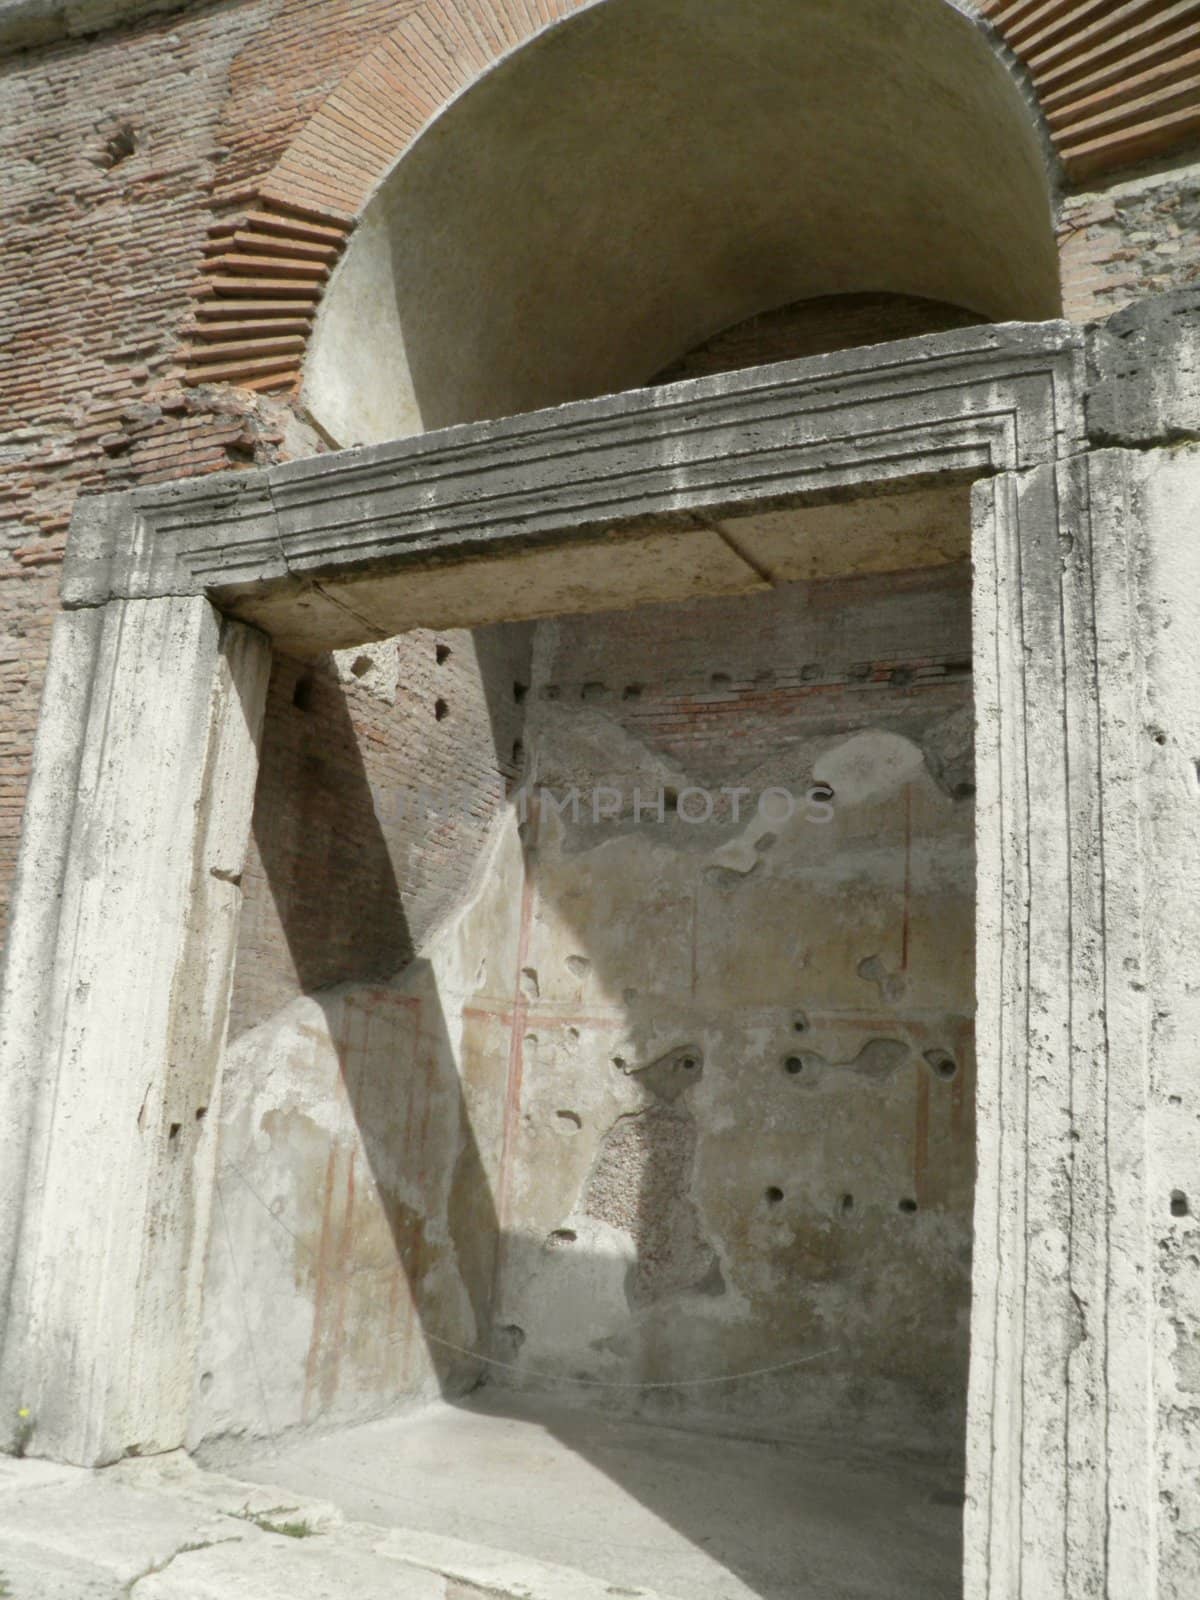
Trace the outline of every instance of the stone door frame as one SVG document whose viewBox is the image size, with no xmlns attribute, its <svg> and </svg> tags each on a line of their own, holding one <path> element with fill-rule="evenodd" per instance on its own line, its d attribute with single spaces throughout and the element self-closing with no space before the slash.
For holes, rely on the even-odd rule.
<svg viewBox="0 0 1200 1600">
<path fill-rule="evenodd" d="M 711 517 L 792 503 L 830 503 L 906 486 L 973 481 L 978 883 L 978 1164 L 968 1440 L 966 1595 L 973 1600 L 1154 1593 L 1150 1287 L 1134 1266 L 1148 1246 L 1143 1015 L 1105 1006 L 1106 988 L 1140 956 L 1138 886 L 1104 864 L 1131 824 L 1130 756 L 1108 701 L 1125 693 L 1103 667 L 1127 649 L 1133 626 L 1121 585 L 1121 451 L 1088 453 L 1084 334 L 1055 323 L 978 328 L 611 397 L 264 469 L 86 501 L 73 522 L 19 867 L 0 1034 L 0 1112 L 23 1154 L 0 1189 L 0 1301 L 9 1310 L 0 1386 L 5 1427 L 20 1409 L 36 1451 L 87 1464 L 182 1444 L 187 1417 L 213 1174 L 215 1102 L 271 644 L 303 657 L 389 635 L 460 598 L 459 624 L 680 597 L 756 580 L 753 558 L 711 529 Z"/>
</svg>

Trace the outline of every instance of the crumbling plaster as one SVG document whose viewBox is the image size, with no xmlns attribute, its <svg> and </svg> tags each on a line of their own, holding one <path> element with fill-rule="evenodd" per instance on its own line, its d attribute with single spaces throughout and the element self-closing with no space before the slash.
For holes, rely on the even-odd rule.
<svg viewBox="0 0 1200 1600">
<path fill-rule="evenodd" d="M 972 923 L 969 582 L 961 564 L 929 574 L 799 585 L 763 597 L 540 624 L 528 700 L 525 783 L 554 798 L 498 820 L 475 897 L 392 986 L 341 990 L 296 1004 L 237 1042 L 228 1061 L 219 1164 L 222 1213 L 211 1251 L 195 1434 L 270 1433 L 299 1422 L 345 1418 L 482 1376 L 522 1384 L 530 1371 L 613 1383 L 685 1381 L 650 1410 L 676 1418 L 725 1416 L 773 1432 L 838 1427 L 865 1440 L 960 1453 L 964 1417 L 973 1150 Z M 699 826 L 655 810 L 654 794 L 744 784 L 755 797 Z M 769 788 L 803 796 L 819 779 L 838 793 L 834 816 L 807 804 L 786 825 L 763 818 L 756 797 Z M 713 648 L 758 636 L 730 689 L 709 687 Z M 694 1379 L 799 1360 L 766 1382 L 686 1387 Z M 716 743 L 705 712 L 723 709 L 745 724 L 741 737 Z M 447 1346 L 506 1362 L 486 1374 Z M 647 796 L 648 816 L 632 814 L 634 788 Z"/>
<path fill-rule="evenodd" d="M 527 739 L 535 772 L 552 793 L 622 794 L 622 814 L 611 819 L 544 806 L 537 820 L 534 903 L 522 966 L 537 982 L 523 1038 L 522 1112 L 514 1127 L 512 1210 L 496 1310 L 520 1384 L 523 1370 L 684 1386 L 602 1398 L 673 1418 L 719 1416 L 777 1432 L 843 1428 L 849 1436 L 957 1450 L 963 1426 L 972 1172 L 972 820 L 969 747 L 952 795 L 934 777 L 935 746 L 970 702 L 969 681 L 941 669 L 969 657 L 967 587 L 951 568 L 917 584 L 852 580 L 796 587 L 765 597 L 678 609 L 540 625 Z M 786 822 L 758 809 L 758 796 L 774 788 L 802 797 L 821 783 L 837 795 L 829 810 L 804 801 Z M 681 796 L 675 812 L 634 815 L 633 790 Z M 742 785 L 752 792 L 736 821 L 728 798 L 704 824 L 705 796 Z M 778 1365 L 786 1370 L 727 1386 L 691 1381 Z M 927 667 L 925 682 L 903 688 L 905 658 Z M 865 660 L 887 662 L 866 684 L 852 673 Z M 638 700 L 620 698 L 627 681 L 642 685 Z M 716 660 L 731 669 L 710 685 Z"/>
</svg>

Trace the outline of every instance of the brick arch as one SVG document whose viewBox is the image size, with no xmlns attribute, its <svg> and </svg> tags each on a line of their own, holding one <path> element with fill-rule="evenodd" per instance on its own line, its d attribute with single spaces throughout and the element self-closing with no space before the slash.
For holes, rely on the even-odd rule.
<svg viewBox="0 0 1200 1600">
<path fill-rule="evenodd" d="M 359 213 L 372 192 L 438 112 L 482 74 L 543 29 L 600 0 L 421 0 L 353 71 L 308 122 L 237 219 L 214 225 L 182 371 L 188 384 L 223 383 L 277 393 L 295 388 L 323 289 Z M 1192 0 L 982 0 L 974 7 L 1025 67 L 1068 180 L 1078 181 L 1163 151 L 1200 132 L 1200 17 Z"/>
</svg>

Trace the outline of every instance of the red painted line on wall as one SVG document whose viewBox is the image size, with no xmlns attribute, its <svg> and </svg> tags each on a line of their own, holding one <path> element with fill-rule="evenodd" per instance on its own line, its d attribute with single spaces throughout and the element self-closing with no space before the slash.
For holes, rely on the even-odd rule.
<svg viewBox="0 0 1200 1600">
<path fill-rule="evenodd" d="M 911 921 L 912 807 L 912 785 L 905 785 L 905 867 L 902 934 L 902 943 L 900 973 L 908 973 Z"/>
<path fill-rule="evenodd" d="M 690 988 L 691 995 L 696 995 L 698 980 L 698 914 L 699 884 L 697 883 L 692 896 L 691 943 Z"/>
<path fill-rule="evenodd" d="M 391 1273 L 388 1292 L 387 1337 L 384 1348 L 391 1353 L 392 1382 L 398 1390 L 404 1379 L 411 1333 L 409 1319 L 400 1320 L 401 1290 L 405 1281 L 404 1265 L 398 1261 Z"/>
<path fill-rule="evenodd" d="M 328 1157 L 324 1189 L 321 1230 L 316 1259 L 316 1280 L 314 1292 L 312 1329 L 305 1367 L 305 1379 L 301 1418 L 302 1422 L 309 1420 L 312 1395 L 319 1372 L 324 1320 L 327 1283 L 327 1262 L 331 1229 L 332 1201 L 338 1153 L 336 1142 L 331 1145 Z"/>
<path fill-rule="evenodd" d="M 930 1078 L 928 1072 L 919 1064 L 917 1074 L 917 1088 L 914 1145 L 914 1197 L 922 1207 L 926 1202 L 928 1187 L 929 1124 L 930 1104 Z"/>
<path fill-rule="evenodd" d="M 384 989 L 374 988 L 366 992 L 365 1000 L 374 1009 L 394 1008 L 420 1012 L 421 997 Z"/>
<path fill-rule="evenodd" d="M 346 1175 L 344 1207 L 335 1260 L 335 1278 L 336 1290 L 330 1329 L 331 1358 L 322 1365 L 321 1399 L 323 1407 L 329 1407 L 336 1397 L 340 1378 L 340 1365 L 345 1341 L 344 1336 L 346 1301 L 350 1279 L 350 1265 L 356 1192 L 355 1177 L 357 1149 L 351 1147 Z"/>
<path fill-rule="evenodd" d="M 608 1029 L 623 1029 L 625 1025 L 623 1017 L 615 1014 L 598 1016 L 594 1014 L 550 1012 L 531 1007 L 526 1000 L 524 1004 L 526 1023 L 533 1022 L 539 1027 L 547 1029 L 581 1026 Z M 464 1018 L 479 1021 L 492 1021 L 511 1027 L 514 1013 L 511 1009 L 493 1009 L 486 1006 L 463 1006 L 461 1014 Z"/>
<path fill-rule="evenodd" d="M 500 1247 L 497 1253 L 497 1272 L 507 1223 L 511 1181 L 511 1164 L 519 1120 L 524 1062 L 524 1041 L 528 1015 L 528 1002 L 522 987 L 523 973 L 528 964 L 535 899 L 535 864 L 540 807 L 536 799 L 530 805 L 529 816 L 531 843 L 526 852 L 514 986 L 501 1157 L 497 1193 L 497 1219 L 500 1235 Z"/>
<path fill-rule="evenodd" d="M 953 1082 L 951 1102 L 952 1131 L 956 1141 L 960 1141 L 967 1123 L 968 1112 L 973 1113 L 976 1077 L 976 1066 L 974 1048 L 974 1024 L 968 1021 L 960 1026 L 956 1040 L 956 1048 L 960 1069 Z M 971 1145 L 973 1153 L 974 1137 L 972 1127 L 971 1132 Z"/>
</svg>

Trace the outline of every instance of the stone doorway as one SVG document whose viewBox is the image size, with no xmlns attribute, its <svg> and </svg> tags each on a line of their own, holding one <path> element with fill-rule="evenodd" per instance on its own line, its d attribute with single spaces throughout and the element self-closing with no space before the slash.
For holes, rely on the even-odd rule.
<svg viewBox="0 0 1200 1600">
<path fill-rule="evenodd" d="M 896 1594 L 958 1593 L 974 1162 L 972 704 L 968 527 L 961 496 L 920 492 L 859 506 L 856 525 L 875 572 L 788 582 L 756 594 L 554 618 L 528 626 L 501 653 L 456 632 L 429 638 L 430 652 L 502 661 L 519 714 L 520 762 L 469 894 L 390 983 L 356 981 L 290 1006 L 240 1035 L 227 1068 L 217 1165 L 221 1218 L 210 1249 L 192 1437 L 202 1459 L 375 1515 L 430 1536 L 466 1537 L 459 1485 L 480 1510 L 479 1543 L 623 1582 L 634 1546 L 666 1594 L 790 1596 L 798 1581 L 868 1595 L 887 1564 Z M 280 693 L 267 720 L 256 831 L 268 851 L 278 814 L 275 748 L 308 714 Z M 579 1480 L 581 1497 L 559 1536 L 540 1506 L 542 1473 Z M 818 1485 L 826 1473 L 877 1509 L 856 1525 Z M 765 521 L 778 551 L 812 549 L 778 512 Z M 484 1490 L 498 1450 L 509 1465 L 503 1513 Z M 382 1407 L 402 1411 L 395 1425 L 352 1426 Z M 306 1445 L 294 1428 L 351 1427 Z M 373 802 L 385 824 L 396 793 Z"/>
<path fill-rule="evenodd" d="M 1025 1592 L 1023 1572 L 1070 1593 L 1071 1573 L 1096 1559 L 1095 1543 L 1064 1540 L 1064 1523 L 1106 1503 L 1115 1462 L 1143 1450 L 1134 1426 L 1101 1443 L 1110 1410 L 1137 1390 L 1133 1368 L 1116 1393 L 1100 1325 L 1078 1338 L 1080 1306 L 1104 1297 L 1110 1191 L 1098 1161 L 1130 1129 L 1137 1138 L 1136 1085 L 1100 1073 L 1108 1047 L 1093 996 L 1096 955 L 1116 936 L 1100 919 L 1109 891 L 1083 863 L 1114 812 L 1098 820 L 1096 652 L 1118 649 L 1123 613 L 1110 586 L 1124 547 L 1111 536 L 1126 454 L 1088 453 L 1082 419 L 1081 335 L 1055 324 L 966 331 L 617 397 L 235 478 L 94 502 L 74 534 L 26 841 L 27 874 L 57 874 L 62 893 L 18 899 L 7 984 L 21 999 L 5 1037 L 5 1092 L 28 1135 L 22 1171 L 4 1175 L 19 1200 L 18 1225 L 8 1230 L 9 1316 L 3 1380 L 14 1415 L 32 1413 L 29 1442 L 43 1452 L 90 1462 L 173 1447 L 187 1435 L 216 1171 L 215 1093 L 233 1058 L 221 1062 L 234 928 L 266 687 L 267 634 L 282 655 L 316 653 L 422 625 L 485 622 L 665 603 L 701 594 L 750 595 L 767 583 L 776 524 L 785 511 L 800 533 L 804 561 L 871 562 L 861 507 L 934 487 L 962 507 L 973 483 L 973 660 L 977 701 L 977 1193 L 967 1460 L 966 1592 L 994 1597 Z M 97 1164 L 93 1237 L 55 1227 L 73 1204 L 82 1139 L 111 1158 Z M 468 1172 L 505 1147 L 503 1094 L 499 1122 L 475 1128 L 450 1172 Z M 374 1047 L 350 1007 L 337 1034 L 359 1062 Z M 412 1219 L 397 1207 L 373 1238 L 389 1248 Z M 1107 1121 L 1105 1095 L 1129 1093 L 1132 1109 Z M 1092 540 L 1105 539 L 1112 572 L 1092 567 Z M 477 1293 L 494 1269 L 482 1258 L 470 1264 Z M 467 1209 L 463 1240 L 488 1240 Z M 355 1126 L 386 1127 L 386 1103 Z M 1124 1171 L 1141 1194 L 1135 1148 Z M 91 841 L 109 841 L 98 876 Z"/>
</svg>

